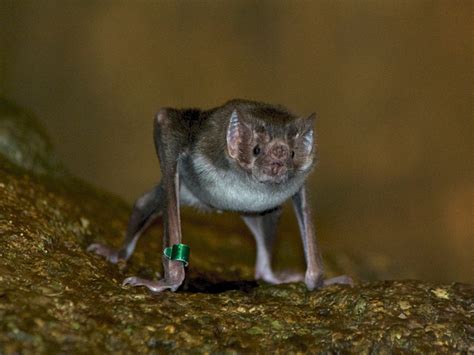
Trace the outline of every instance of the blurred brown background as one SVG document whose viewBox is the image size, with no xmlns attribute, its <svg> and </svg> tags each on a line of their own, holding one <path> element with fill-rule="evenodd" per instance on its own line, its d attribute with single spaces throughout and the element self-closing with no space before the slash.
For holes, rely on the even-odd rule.
<svg viewBox="0 0 474 355">
<path fill-rule="evenodd" d="M 160 178 L 151 136 L 152 116 L 160 106 L 193 106 L 209 108 L 236 97 L 247 98 L 283 104 L 303 115 L 317 110 L 321 165 L 311 177 L 312 193 L 321 240 L 335 250 L 341 247 L 369 258 L 392 278 L 420 278 L 439 281 L 474 281 L 473 183 L 472 40 L 472 1 L 124 1 L 48 1 L 0 0 L 0 94 L 31 110 L 41 118 L 52 136 L 60 156 L 74 173 L 132 201 Z M 284 217 L 294 223 L 290 212 Z"/>
</svg>

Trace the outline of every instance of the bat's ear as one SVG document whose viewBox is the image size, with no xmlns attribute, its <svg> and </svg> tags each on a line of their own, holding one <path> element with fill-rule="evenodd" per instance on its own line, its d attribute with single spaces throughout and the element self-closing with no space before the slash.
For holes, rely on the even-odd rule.
<svg viewBox="0 0 474 355">
<path fill-rule="evenodd" d="M 302 119 L 303 130 L 307 130 L 312 129 L 316 121 L 317 117 L 316 113 L 312 112 L 307 118 Z"/>
<path fill-rule="evenodd" d="M 312 151 L 314 144 L 314 125 L 316 118 L 316 113 L 311 113 L 307 118 L 303 119 L 302 124 L 301 137 L 302 135 L 303 145 L 305 150 L 308 154 Z"/>
<path fill-rule="evenodd" d="M 227 132 L 227 149 L 229 154 L 232 159 L 237 159 L 239 155 L 241 144 L 245 142 L 251 137 L 251 130 L 249 126 L 243 121 L 240 114 L 237 109 L 234 109 L 231 114 L 229 121 Z"/>
</svg>

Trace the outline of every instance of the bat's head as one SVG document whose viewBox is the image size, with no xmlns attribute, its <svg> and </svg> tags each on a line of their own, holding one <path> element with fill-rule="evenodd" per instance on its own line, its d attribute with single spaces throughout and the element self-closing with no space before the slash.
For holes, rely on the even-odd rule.
<svg viewBox="0 0 474 355">
<path fill-rule="evenodd" d="M 253 178 L 262 183 L 280 184 L 302 174 L 308 173 L 313 164 L 316 147 L 315 148 L 313 127 L 314 113 L 307 118 L 297 118 L 286 111 L 271 107 L 265 107 L 256 110 L 243 112 L 237 109 L 233 110 L 229 118 L 227 133 L 227 152 L 230 158 L 234 160 L 240 168 L 250 174 Z"/>
</svg>

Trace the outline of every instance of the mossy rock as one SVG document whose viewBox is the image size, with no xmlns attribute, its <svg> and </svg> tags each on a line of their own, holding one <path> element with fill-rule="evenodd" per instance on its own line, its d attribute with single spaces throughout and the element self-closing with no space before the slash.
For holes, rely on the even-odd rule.
<svg viewBox="0 0 474 355">
<path fill-rule="evenodd" d="M 417 281 L 387 281 L 360 283 L 353 287 L 333 286 L 312 292 L 307 291 L 303 284 L 273 286 L 253 281 L 254 245 L 244 228 L 228 218 L 184 212 L 183 231 L 192 253 L 185 285 L 176 293 L 167 292 L 152 296 L 146 289 L 125 287 L 120 284 L 125 277 L 133 275 L 155 278 L 154 271 L 161 268 L 160 224 L 149 231 L 128 264 L 112 265 L 101 258 L 86 252 L 86 247 L 95 240 L 118 246 L 126 228 L 130 207 L 119 198 L 98 190 L 72 177 L 46 173 L 47 169 L 37 169 L 0 155 L 0 353 L 101 352 L 141 353 L 182 352 L 369 352 L 379 353 L 402 352 L 473 352 L 473 286 L 464 284 L 441 285 Z M 337 264 L 328 264 L 328 274 L 334 274 L 340 268 Z M 298 267 L 298 261 L 289 256 L 284 263 Z M 364 275 L 364 269 L 356 267 L 351 273 L 356 276 Z M 293 243 L 298 237 L 295 230 L 289 241 Z"/>
<path fill-rule="evenodd" d="M 0 97 L 0 154 L 15 164 L 25 169 L 39 174 L 58 175 L 63 175 L 65 171 L 54 153 L 51 142 L 46 132 L 34 116 L 7 100 Z"/>
</svg>

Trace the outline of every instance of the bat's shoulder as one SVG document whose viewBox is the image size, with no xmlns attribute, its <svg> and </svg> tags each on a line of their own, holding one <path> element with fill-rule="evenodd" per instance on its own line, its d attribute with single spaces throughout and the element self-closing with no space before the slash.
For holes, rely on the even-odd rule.
<svg viewBox="0 0 474 355">
<path fill-rule="evenodd" d="M 205 114 L 205 112 L 197 108 L 189 108 L 181 109 L 166 107 L 159 110 L 155 116 L 155 126 L 168 126 L 173 131 L 181 131 L 185 132 L 190 130 L 194 130 L 202 125 L 203 121 L 207 119 L 208 115 Z"/>
</svg>

